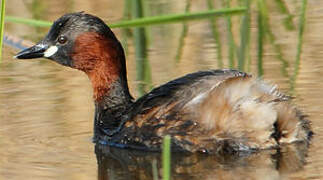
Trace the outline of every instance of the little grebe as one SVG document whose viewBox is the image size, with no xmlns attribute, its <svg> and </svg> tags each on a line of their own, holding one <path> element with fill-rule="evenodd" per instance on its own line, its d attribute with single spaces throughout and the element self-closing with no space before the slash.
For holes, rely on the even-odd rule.
<svg viewBox="0 0 323 180">
<path fill-rule="evenodd" d="M 77 69 L 86 73 L 92 83 L 95 103 L 94 134 L 94 141 L 118 147 L 159 151 L 163 137 L 168 134 L 172 136 L 172 147 L 174 151 L 203 152 L 207 153 L 249 151 L 279 147 L 280 144 L 302 141 L 308 142 L 312 134 L 310 123 L 300 111 L 290 104 L 290 97 L 282 94 L 273 86 L 269 85 L 258 79 L 254 79 L 248 74 L 234 70 L 213 70 L 193 73 L 174 80 L 154 89 L 149 93 L 134 101 L 128 90 L 125 57 L 122 46 L 108 26 L 100 18 L 84 13 L 71 13 L 63 16 L 55 21 L 46 37 L 37 44 L 18 53 L 15 57 L 19 59 L 28 59 L 45 57 L 65 66 Z"/>
</svg>

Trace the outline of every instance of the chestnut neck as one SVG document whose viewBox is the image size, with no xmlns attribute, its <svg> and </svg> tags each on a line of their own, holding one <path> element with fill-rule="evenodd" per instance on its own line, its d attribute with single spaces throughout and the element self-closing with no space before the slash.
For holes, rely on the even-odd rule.
<svg viewBox="0 0 323 180">
<path fill-rule="evenodd" d="M 84 71 L 88 76 L 91 81 L 93 89 L 93 95 L 97 111 L 108 111 L 115 115 L 115 111 L 124 111 L 132 102 L 132 98 L 129 92 L 127 83 L 126 68 L 125 57 L 123 49 L 120 43 L 113 34 L 108 36 L 99 34 L 95 32 L 86 32 L 81 34 L 76 38 L 72 57 L 73 61 L 73 66 L 77 69 Z"/>
</svg>

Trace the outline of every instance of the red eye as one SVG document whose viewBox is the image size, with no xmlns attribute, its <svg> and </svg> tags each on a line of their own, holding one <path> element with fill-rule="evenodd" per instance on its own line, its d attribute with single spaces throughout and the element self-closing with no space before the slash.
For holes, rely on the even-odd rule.
<svg viewBox="0 0 323 180">
<path fill-rule="evenodd" d="M 60 36 L 58 39 L 58 43 L 63 44 L 67 42 L 67 38 L 64 36 Z"/>
</svg>

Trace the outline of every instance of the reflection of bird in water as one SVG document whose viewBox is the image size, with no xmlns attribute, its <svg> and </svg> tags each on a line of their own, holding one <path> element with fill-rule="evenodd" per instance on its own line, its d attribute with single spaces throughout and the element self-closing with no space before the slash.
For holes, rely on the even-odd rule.
<svg viewBox="0 0 323 180">
<path fill-rule="evenodd" d="M 279 179 L 285 177 L 287 177 L 297 171 L 302 169 L 305 163 L 305 158 L 307 154 L 308 144 L 304 143 L 297 143 L 287 146 L 282 146 L 282 148 L 278 150 L 268 150 L 250 154 L 222 155 L 212 155 L 184 153 L 172 153 L 171 172 L 171 176 L 173 180 L 195 180 L 232 179 L 262 179 L 266 176 L 266 179 Z M 154 160 L 157 160 L 157 168 L 159 172 L 159 179 L 161 179 L 161 166 L 160 153 L 146 152 L 114 148 L 101 145 L 96 145 L 95 150 L 98 163 L 98 180 L 104 180 L 111 179 L 126 180 L 130 179 L 135 180 L 149 180 L 153 179 L 153 169 L 152 169 Z"/>
<path fill-rule="evenodd" d="M 268 149 L 273 148 L 285 143 L 292 143 L 298 141 L 308 141 L 312 133 L 307 119 L 293 106 L 289 102 L 289 97 L 279 92 L 275 86 L 271 86 L 260 80 L 255 79 L 246 73 L 228 69 L 197 72 L 178 78 L 152 90 L 152 91 L 135 101 L 131 96 L 127 84 L 127 80 L 125 56 L 121 45 L 112 31 L 102 20 L 95 16 L 83 13 L 71 13 L 63 16 L 54 23 L 46 37 L 36 45 L 22 51 L 15 56 L 19 59 L 27 59 L 44 57 L 63 65 L 83 71 L 87 74 L 92 83 L 96 108 L 95 117 L 95 135 L 94 140 L 97 142 L 125 148 L 159 151 L 163 137 L 168 134 L 172 136 L 172 150 L 211 153 L 250 151 Z"/>
</svg>

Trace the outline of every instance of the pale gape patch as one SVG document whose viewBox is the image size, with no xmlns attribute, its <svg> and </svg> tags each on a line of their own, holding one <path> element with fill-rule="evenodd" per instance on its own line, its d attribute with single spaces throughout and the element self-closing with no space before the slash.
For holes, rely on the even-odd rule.
<svg viewBox="0 0 323 180">
<path fill-rule="evenodd" d="M 44 57 L 48 57 L 47 58 L 53 55 L 57 52 L 58 49 L 57 46 L 50 46 L 44 53 Z"/>
</svg>

